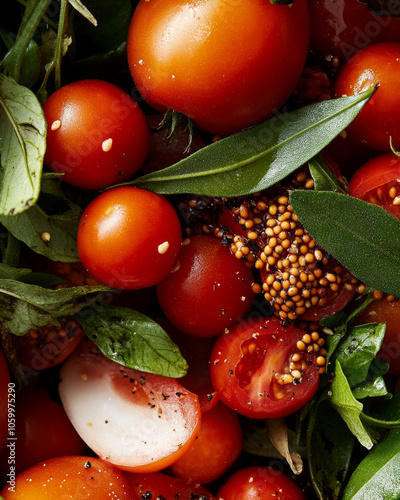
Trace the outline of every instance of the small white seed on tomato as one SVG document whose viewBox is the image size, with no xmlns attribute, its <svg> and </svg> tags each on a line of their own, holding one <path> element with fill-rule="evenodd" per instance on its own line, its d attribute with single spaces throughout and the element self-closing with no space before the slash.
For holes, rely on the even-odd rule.
<svg viewBox="0 0 400 500">
<path fill-rule="evenodd" d="M 110 137 L 102 142 L 102 150 L 105 152 L 109 152 L 111 150 L 113 143 L 113 141 Z"/>
<path fill-rule="evenodd" d="M 51 125 L 51 130 L 54 131 L 60 128 L 61 124 L 61 121 L 59 120 L 55 120 Z"/>
<path fill-rule="evenodd" d="M 169 247 L 169 243 L 170 242 L 166 241 L 158 245 L 158 253 L 160 254 L 164 254 L 168 251 Z"/>
</svg>

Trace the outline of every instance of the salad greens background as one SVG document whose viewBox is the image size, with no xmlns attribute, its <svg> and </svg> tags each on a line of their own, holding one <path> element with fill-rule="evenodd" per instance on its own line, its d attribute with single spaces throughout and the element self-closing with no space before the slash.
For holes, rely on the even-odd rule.
<svg viewBox="0 0 400 500">
<path fill-rule="evenodd" d="M 117 84 L 138 100 L 146 111 L 146 105 L 137 93 L 129 76 L 126 60 L 126 35 L 136 2 L 128 0 L 59 0 L 6 0 L 8 14 L 1 19 L 0 34 L 0 321 L 9 334 L 21 335 L 47 324 L 58 324 L 63 317 L 76 315 L 88 335 L 105 355 L 126 366 L 174 377 L 186 374 L 186 361 L 163 329 L 151 319 L 131 309 L 103 305 L 101 297 L 114 291 L 102 285 L 52 289 L 59 281 L 57 277 L 36 273 L 19 265 L 21 249 L 27 248 L 53 261 L 77 262 L 76 231 L 86 201 L 97 193 L 88 193 L 88 198 L 62 183 L 58 175 L 48 172 L 43 161 L 46 145 L 46 124 L 41 105 L 51 92 L 75 79 L 102 78 Z M 373 88 L 360 95 L 333 100 L 278 114 L 260 125 L 213 143 L 184 160 L 164 170 L 134 179 L 131 183 L 164 194 L 190 193 L 220 197 L 240 196 L 268 188 L 308 162 L 315 186 L 315 191 L 293 191 L 291 202 L 301 222 L 314 238 L 369 288 L 400 296 L 400 222 L 379 208 L 349 197 L 319 152 L 354 119 L 377 89 Z M 322 377 L 319 393 L 301 413 L 293 429 L 283 422 L 261 423 L 256 429 L 248 424 L 244 446 L 245 452 L 267 456 L 284 456 L 296 474 L 303 469 L 302 456 L 318 499 L 400 498 L 400 394 L 390 395 L 383 380 L 388 366 L 376 359 L 385 333 L 385 324 L 352 325 L 352 319 L 373 299 L 367 294 L 351 314 L 341 313 L 322 322 L 329 332 L 327 342 L 329 355 L 327 374 Z M 370 8 L 384 8 L 383 2 L 369 2 Z M 50 240 L 43 238 L 43 233 L 50 233 Z"/>
</svg>

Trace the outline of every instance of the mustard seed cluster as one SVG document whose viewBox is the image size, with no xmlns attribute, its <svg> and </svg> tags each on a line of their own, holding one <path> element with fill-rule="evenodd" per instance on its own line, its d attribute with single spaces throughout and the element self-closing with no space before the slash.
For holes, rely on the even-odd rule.
<svg viewBox="0 0 400 500">
<path fill-rule="evenodd" d="M 214 199 L 213 208 L 219 208 L 219 214 L 214 221 L 209 211 L 206 218 L 198 216 L 195 224 L 188 229 L 188 233 L 200 231 L 215 235 L 223 240 L 230 248 L 235 257 L 245 261 L 248 266 L 253 267 L 260 272 L 261 282 L 253 285 L 254 292 L 264 294 L 265 299 L 273 305 L 276 316 L 283 320 L 295 320 L 312 307 L 322 307 L 335 299 L 344 286 L 347 290 L 356 292 L 359 282 L 317 244 L 302 226 L 292 208 L 289 197 L 291 189 L 312 189 L 314 185 L 313 179 L 305 168 L 293 175 L 289 186 L 277 185 L 266 191 L 235 199 L 222 199 L 219 206 Z M 207 200 L 194 197 L 187 203 L 192 209 L 202 214 L 202 204 L 207 204 Z"/>
</svg>

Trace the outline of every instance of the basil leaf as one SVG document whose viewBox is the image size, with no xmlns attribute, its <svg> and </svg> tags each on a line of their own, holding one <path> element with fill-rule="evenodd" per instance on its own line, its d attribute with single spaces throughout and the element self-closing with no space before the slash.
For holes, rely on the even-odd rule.
<svg viewBox="0 0 400 500">
<path fill-rule="evenodd" d="M 371 380 L 367 380 L 362 383 L 352 388 L 352 393 L 355 399 L 360 400 L 369 397 L 382 397 L 387 395 L 388 393 L 385 382 L 382 376 L 379 376 Z"/>
<path fill-rule="evenodd" d="M 142 313 L 123 307 L 104 306 L 99 314 L 93 314 L 90 309 L 82 311 L 77 317 L 78 321 L 82 325 L 86 335 L 95 343 L 106 357 L 127 367 L 174 378 L 181 377 L 186 374 L 187 364 L 176 345 L 172 341 L 162 327 Z"/>
<path fill-rule="evenodd" d="M 76 238 L 77 230 L 82 212 L 81 208 L 71 202 L 65 198 L 63 203 L 69 207 L 69 209 L 59 214 L 49 215 L 37 204 L 25 212 L 12 217 L 8 216 L 0 216 L 0 221 L 10 232 L 13 236 L 24 243 L 37 253 L 45 256 L 54 261 L 71 262 L 77 262 L 79 259 L 76 242 Z M 42 239 L 43 232 L 50 234 L 50 240 Z"/>
<path fill-rule="evenodd" d="M 13 215 L 26 211 L 39 197 L 41 176 L 46 143 L 46 123 L 42 109 L 34 94 L 28 89 L 19 85 L 12 79 L 0 74 L 0 146 L 1 160 L 0 181 L 0 214 L 7 215 Z"/>
<path fill-rule="evenodd" d="M 391 431 L 362 461 L 352 475 L 345 490 L 342 500 L 364 500 L 367 498 L 374 499 L 397 500 L 400 498 L 400 430 L 396 430 Z"/>
<path fill-rule="evenodd" d="M 301 190 L 292 192 L 290 199 L 294 210 L 300 221 L 313 238 L 361 281 L 370 287 L 396 296 L 400 296 L 400 221 L 382 208 L 343 194 L 332 192 L 320 192 Z"/>
<path fill-rule="evenodd" d="M 372 362 L 375 358 L 380 349 L 385 333 L 385 324 L 366 324 L 356 326 L 351 329 L 342 340 L 337 350 L 335 358 L 340 364 L 342 370 L 351 388 L 367 380 L 369 369 Z"/>
<path fill-rule="evenodd" d="M 31 330 L 50 324 L 59 325 L 58 319 L 76 314 L 83 308 L 94 302 L 99 297 L 99 293 L 110 290 L 106 287 L 102 286 L 95 287 L 91 286 L 64 288 L 51 290 L 34 285 L 20 282 L 14 280 L 0 279 L 0 320 L 11 333 L 21 336 Z"/>
<path fill-rule="evenodd" d="M 202 195 L 234 197 L 259 191 L 270 187 L 283 179 L 313 157 L 338 135 L 356 116 L 376 90 L 372 88 L 362 94 L 322 102 L 301 108 L 295 111 L 275 116 L 261 124 L 223 139 L 203 148 L 172 166 L 140 177 L 129 183 L 164 194 L 191 193 Z"/>
<path fill-rule="evenodd" d="M 349 429 L 362 445 L 368 449 L 372 448 L 373 444 L 371 437 L 360 420 L 360 416 L 363 409 L 363 404 L 356 400 L 353 395 L 349 384 L 342 369 L 339 361 L 336 361 L 335 368 L 335 376 L 332 383 L 332 395 L 331 402 L 344 421 L 347 425 Z"/>
<path fill-rule="evenodd" d="M 307 436 L 307 459 L 312 483 L 318 495 L 321 500 L 336 500 L 342 488 L 343 483 L 348 473 L 352 455 L 356 440 L 338 413 L 332 411 L 332 407 L 329 400 L 324 395 L 319 398 L 318 402 L 311 411 Z"/>
</svg>

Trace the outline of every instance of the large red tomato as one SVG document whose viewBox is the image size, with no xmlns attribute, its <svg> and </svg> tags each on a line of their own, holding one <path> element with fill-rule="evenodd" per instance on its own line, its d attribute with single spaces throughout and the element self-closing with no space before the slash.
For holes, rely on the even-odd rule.
<svg viewBox="0 0 400 500">
<path fill-rule="evenodd" d="M 335 82 L 334 92 L 337 97 L 348 95 L 356 95 L 378 84 L 379 88 L 352 123 L 347 128 L 348 139 L 358 144 L 362 144 L 375 150 L 385 152 L 390 150 L 390 138 L 395 148 L 400 148 L 400 115 L 397 111 L 400 107 L 400 94 L 398 90 L 398 83 L 400 79 L 400 43 L 391 43 L 387 42 L 371 45 L 361 50 L 356 54 L 344 65 Z"/>
<path fill-rule="evenodd" d="M 114 288 L 129 289 L 138 289 L 153 286 L 169 274 L 174 265 L 181 246 L 181 228 L 178 216 L 170 203 L 163 197 L 152 192 L 129 186 L 112 189 L 101 194 L 91 202 L 82 215 L 78 230 L 77 242 L 80 259 L 92 275 L 101 282 Z"/>
<path fill-rule="evenodd" d="M 308 49 L 309 23 L 307 4 L 305 0 L 297 0 L 290 5 L 275 5 L 263 0 L 238 0 L 233 3 L 222 0 L 141 0 L 133 15 L 128 37 L 128 60 L 133 80 L 144 99 L 156 109 L 170 108 L 189 116 L 201 129 L 220 134 L 230 134 L 264 120 L 284 104 L 294 89 L 303 69 Z"/>
<path fill-rule="evenodd" d="M 210 366 L 212 382 L 219 395 L 220 400 L 233 410 L 250 418 L 276 418 L 286 416 L 298 410 L 311 400 L 318 388 L 319 372 L 319 363 L 324 364 L 324 359 L 318 359 L 318 353 L 307 349 L 304 341 L 306 332 L 291 325 L 284 327 L 279 319 L 273 317 L 269 318 L 255 318 L 239 323 L 227 334 L 220 336 L 215 343 L 211 356 Z"/>
<path fill-rule="evenodd" d="M 52 94 L 44 104 L 43 108 L 48 125 L 47 142 L 45 161 L 52 170 L 63 174 L 63 180 L 80 188 L 97 190 L 128 180 L 142 165 L 149 151 L 150 135 L 144 114 L 136 102 L 120 88 L 108 82 L 93 79 L 74 82 L 61 88 Z"/>
</svg>

